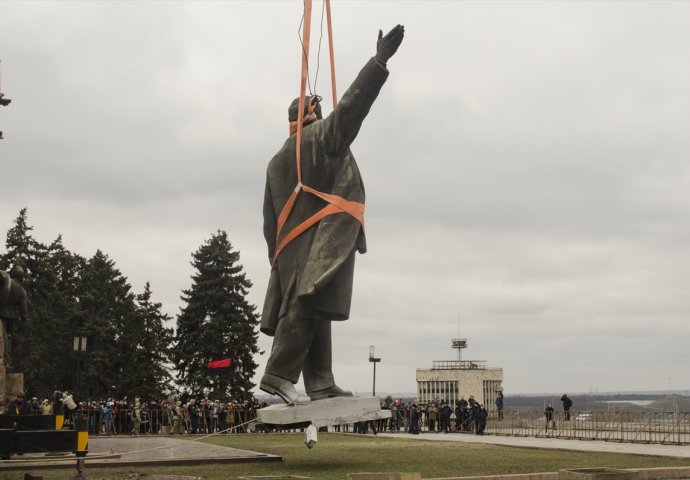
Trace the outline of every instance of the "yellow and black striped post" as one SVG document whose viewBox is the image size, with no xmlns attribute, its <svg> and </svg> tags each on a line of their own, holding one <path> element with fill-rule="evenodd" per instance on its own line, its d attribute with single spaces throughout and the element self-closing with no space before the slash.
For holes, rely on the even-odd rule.
<svg viewBox="0 0 690 480">
<path fill-rule="evenodd" d="M 77 447 L 75 452 L 77 457 L 85 457 L 88 452 L 88 416 L 85 414 L 77 413 L 76 419 L 77 427 Z"/>
<path fill-rule="evenodd" d="M 55 419 L 55 430 L 62 430 L 64 423 L 64 416 L 62 398 L 62 392 L 56 391 L 53 395 L 53 412 Z"/>
</svg>

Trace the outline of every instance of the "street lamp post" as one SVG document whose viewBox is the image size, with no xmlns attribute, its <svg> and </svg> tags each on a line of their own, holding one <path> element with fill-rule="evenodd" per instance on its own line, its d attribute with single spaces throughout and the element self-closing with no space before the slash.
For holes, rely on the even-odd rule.
<svg viewBox="0 0 690 480">
<path fill-rule="evenodd" d="M 380 362 L 382 358 L 376 358 L 375 355 L 374 350 L 374 346 L 372 345 L 369 349 L 369 362 L 373 363 L 373 381 L 372 396 L 376 396 L 376 392 L 375 388 L 376 382 L 376 363 Z"/>
<path fill-rule="evenodd" d="M 1 90 L 1 88 L 0 89 L 0 105 L 2 106 L 6 106 L 10 104 L 11 103 L 11 99 L 7 98 L 4 97 L 4 93 Z M 3 138 L 3 133 L 4 132 L 0 131 L 0 140 L 4 139 Z"/>
<path fill-rule="evenodd" d="M 75 384 L 75 393 L 78 398 L 80 387 L 80 363 L 81 365 L 80 357 L 82 352 L 86 352 L 87 348 L 87 337 L 83 336 L 74 336 L 73 349 L 77 357 L 77 373 L 76 371 L 77 378 Z"/>
</svg>

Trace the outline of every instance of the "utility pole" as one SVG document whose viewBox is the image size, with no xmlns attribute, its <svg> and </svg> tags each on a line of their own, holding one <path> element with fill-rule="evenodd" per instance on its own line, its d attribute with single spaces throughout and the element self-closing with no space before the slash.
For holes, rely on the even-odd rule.
<svg viewBox="0 0 690 480">
<path fill-rule="evenodd" d="M 87 351 L 87 336 L 75 336 L 73 343 L 73 351 L 75 352 L 77 363 L 76 377 L 74 393 L 79 399 L 80 392 L 81 374 L 80 370 L 81 362 L 81 354 Z"/>
<path fill-rule="evenodd" d="M 369 349 L 369 362 L 373 363 L 373 381 L 372 396 L 376 397 L 376 391 L 375 387 L 376 383 L 376 363 L 380 362 L 382 358 L 376 358 L 375 355 L 374 350 L 374 346 L 372 345 Z"/>
<path fill-rule="evenodd" d="M 4 93 L 2 92 L 1 83 L 1 70 L 0 73 L 0 105 L 2 106 L 6 106 L 10 104 L 11 103 L 11 99 L 7 98 L 4 97 Z M 0 131 L 0 140 L 4 139 L 3 138 L 3 133 L 4 132 Z"/>
</svg>

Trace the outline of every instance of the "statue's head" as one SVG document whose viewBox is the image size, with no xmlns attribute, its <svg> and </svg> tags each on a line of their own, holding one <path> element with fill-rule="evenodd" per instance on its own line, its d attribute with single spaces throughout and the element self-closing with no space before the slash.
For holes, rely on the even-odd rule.
<svg viewBox="0 0 690 480">
<path fill-rule="evenodd" d="M 322 119 L 322 114 L 320 104 L 322 98 L 317 95 L 312 96 L 306 96 L 304 106 L 304 125 L 307 125 L 318 119 Z M 291 104 L 288 110 L 289 120 L 291 122 L 296 122 L 298 118 L 299 100 L 298 96 Z"/>
</svg>

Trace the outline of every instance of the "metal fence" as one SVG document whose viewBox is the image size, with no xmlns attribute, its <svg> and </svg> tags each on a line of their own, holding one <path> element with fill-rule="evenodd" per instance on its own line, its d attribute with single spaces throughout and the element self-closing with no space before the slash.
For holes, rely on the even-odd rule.
<svg viewBox="0 0 690 480">
<path fill-rule="evenodd" d="M 633 412 L 619 411 L 583 412 L 571 411 L 568 420 L 563 412 L 554 412 L 552 421 L 547 422 L 544 412 L 526 412 L 505 410 L 500 421 L 495 415 L 488 418 L 484 433 L 492 435 L 545 437 L 553 438 L 640 443 L 671 444 L 679 445 L 690 444 L 690 412 Z M 99 410 L 86 410 L 80 413 L 87 416 L 90 434 L 132 434 L 134 428 L 131 418 L 131 410 L 121 410 L 107 422 Z M 246 422 L 254 418 L 255 414 L 252 410 L 234 411 L 231 419 L 223 415 L 199 416 L 196 433 L 211 433 L 224 430 L 233 425 L 243 426 L 238 431 L 246 431 Z M 172 421 L 169 409 L 153 409 L 144 413 L 139 434 L 169 434 Z M 400 432 L 408 431 L 410 426 L 410 416 L 408 411 L 393 411 L 391 419 L 372 421 L 367 427 L 375 426 L 377 431 Z M 476 426 L 471 417 L 462 425 L 458 425 L 454 414 L 451 418 L 449 431 L 475 434 Z M 441 424 L 437 421 L 430 424 L 423 411 L 419 421 L 420 432 L 439 431 Z M 350 424 L 331 428 L 332 431 L 348 432 L 355 430 Z M 183 431 L 192 433 L 192 425 L 182 420 Z"/>
<path fill-rule="evenodd" d="M 554 412 L 551 420 L 547 422 L 545 414 L 541 412 L 506 411 L 500 420 L 492 414 L 487 420 L 483 434 L 513 436 L 525 436 L 638 443 L 673 444 L 677 445 L 690 444 L 690 412 L 633 412 L 619 411 L 583 412 L 571 411 L 568 416 L 563 412 Z M 389 421 L 382 429 L 395 432 L 409 430 L 409 416 L 398 412 L 398 421 Z M 476 424 L 472 418 L 467 419 L 461 426 L 452 415 L 449 431 L 454 432 L 476 433 Z M 440 421 L 430 422 L 422 412 L 419 426 L 421 432 L 440 431 L 441 427 Z"/>
<path fill-rule="evenodd" d="M 554 412 L 553 420 L 548 423 L 543 413 L 511 411 L 505 411 L 503 421 L 491 417 L 487 423 L 486 433 L 499 435 L 549 437 L 571 439 L 643 443 L 672 444 L 690 444 L 690 412 L 628 412 L 624 411 L 612 412 L 608 411 L 594 412 L 571 412 L 568 420 L 563 412 Z"/>
<path fill-rule="evenodd" d="M 85 409 L 74 413 L 87 417 L 90 435 L 109 434 L 117 435 L 140 434 L 169 434 L 172 424 L 172 412 L 167 409 L 155 409 L 143 410 L 141 414 L 141 421 L 138 433 L 131 418 L 132 410 L 128 409 L 123 409 L 111 414 L 109 419 L 98 409 Z M 207 434 L 225 430 L 230 427 L 237 426 L 236 431 L 243 432 L 247 431 L 246 422 L 255 416 L 253 410 L 234 410 L 230 418 L 223 411 L 222 414 L 199 415 L 195 433 Z M 192 433 L 194 426 L 189 418 L 183 418 L 181 422 L 182 430 L 187 433 Z M 67 417 L 65 428 L 71 428 L 72 419 Z"/>
</svg>

